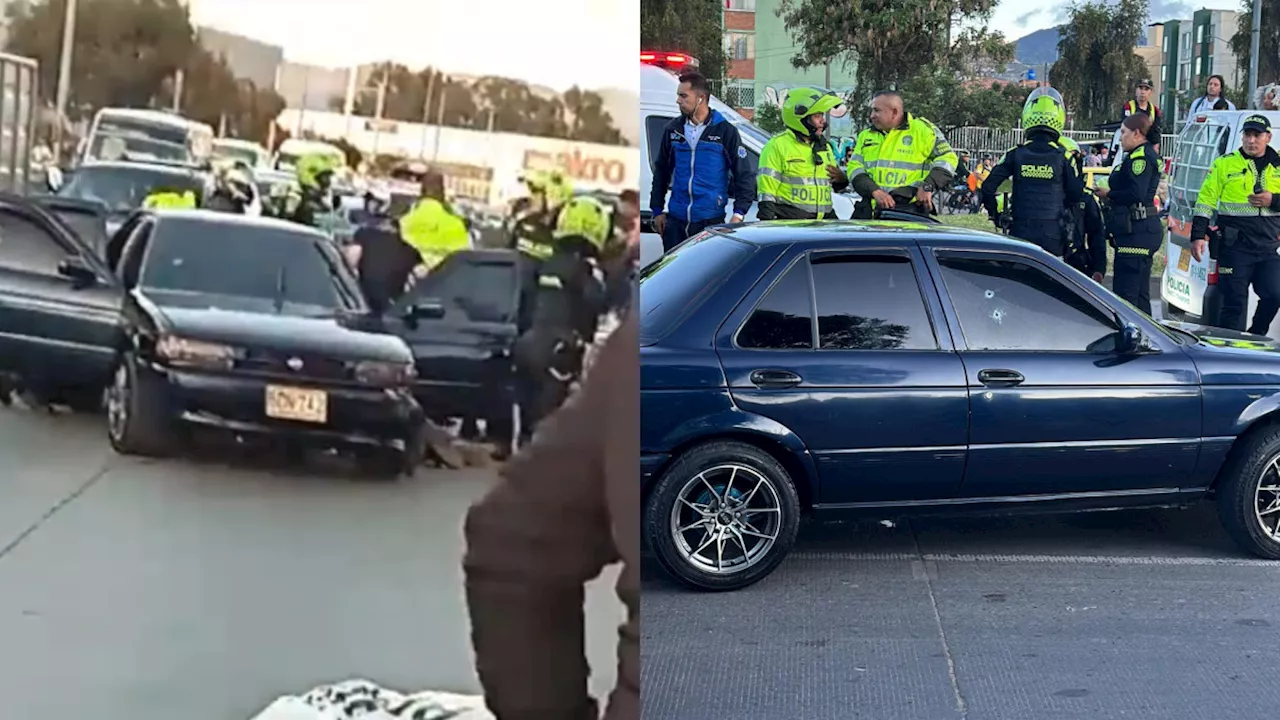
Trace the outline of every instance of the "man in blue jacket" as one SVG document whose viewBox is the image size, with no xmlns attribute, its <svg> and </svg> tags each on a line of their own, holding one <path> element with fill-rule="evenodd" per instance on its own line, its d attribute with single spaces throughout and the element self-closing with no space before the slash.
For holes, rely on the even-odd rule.
<svg viewBox="0 0 1280 720">
<path fill-rule="evenodd" d="M 737 128 L 721 114 L 710 107 L 710 88 L 704 75 L 691 72 L 680 76 L 677 101 L 682 116 L 672 120 L 664 130 L 654 170 L 651 200 L 654 227 L 663 239 L 664 251 L 669 251 L 687 238 L 700 232 L 706 227 L 724 222 L 724 207 L 731 196 L 734 200 L 732 222 L 741 222 L 755 200 L 756 180 Z M 672 193 L 666 211 L 663 206 L 669 189 Z"/>
</svg>

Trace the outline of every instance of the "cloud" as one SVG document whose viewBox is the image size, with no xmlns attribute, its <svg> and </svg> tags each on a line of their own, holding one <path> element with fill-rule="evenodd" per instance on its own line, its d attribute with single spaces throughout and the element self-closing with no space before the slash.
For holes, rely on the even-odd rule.
<svg viewBox="0 0 1280 720">
<path fill-rule="evenodd" d="M 1044 12 L 1044 8 L 1037 8 L 1017 17 L 1014 21 L 1018 27 L 1024 28 L 1030 23 L 1031 19 Z"/>
</svg>

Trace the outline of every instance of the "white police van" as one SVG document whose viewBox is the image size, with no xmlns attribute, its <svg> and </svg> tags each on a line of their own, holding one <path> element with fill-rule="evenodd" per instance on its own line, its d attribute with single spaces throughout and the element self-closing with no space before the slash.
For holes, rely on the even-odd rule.
<svg viewBox="0 0 1280 720">
<path fill-rule="evenodd" d="M 1221 301 L 1217 286 L 1217 260 L 1206 256 L 1198 261 L 1191 257 L 1189 236 L 1199 190 L 1215 160 L 1240 148 L 1244 117 L 1260 113 L 1269 118 L 1274 128 L 1280 127 L 1280 111 L 1235 110 L 1197 113 L 1180 133 L 1172 155 L 1172 176 L 1169 183 L 1168 217 L 1165 243 L 1166 263 L 1161 285 L 1164 316 L 1170 319 L 1213 325 L 1217 322 Z M 1252 317 L 1258 299 L 1251 289 L 1246 324 Z M 1280 135 L 1273 132 L 1271 147 L 1280 150 Z M 1280 328 L 1280 322 L 1272 324 L 1268 334 L 1275 338 Z"/>
<path fill-rule="evenodd" d="M 640 187 L 642 218 L 641 254 L 640 263 L 644 267 L 658 260 L 663 253 L 661 237 L 654 231 L 651 224 L 650 197 L 656 155 L 660 147 L 663 128 L 679 114 L 676 100 L 679 83 L 675 73 L 648 59 L 642 53 L 641 72 L 641 152 L 648 162 L 641 163 Z M 737 128 L 753 171 L 758 167 L 760 153 L 771 136 L 717 98 L 712 97 L 709 104 Z M 833 195 L 833 206 L 838 219 L 851 218 L 857 195 L 850 192 Z M 744 219 L 753 222 L 756 218 L 756 208 L 754 204 Z M 726 222 L 732 217 L 732 201 L 726 205 Z"/>
</svg>

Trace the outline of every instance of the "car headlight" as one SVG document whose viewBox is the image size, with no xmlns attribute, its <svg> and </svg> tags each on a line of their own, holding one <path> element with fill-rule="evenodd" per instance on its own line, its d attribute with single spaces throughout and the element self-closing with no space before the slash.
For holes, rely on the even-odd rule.
<svg viewBox="0 0 1280 720">
<path fill-rule="evenodd" d="M 156 345 L 156 354 L 161 360 L 170 365 L 230 369 L 239 355 L 238 349 L 227 345 L 197 340 L 171 335 L 162 335 Z"/>
<path fill-rule="evenodd" d="M 395 387 L 411 384 L 416 377 L 416 371 L 413 363 L 390 362 L 384 361 L 361 361 L 355 365 L 355 376 L 358 382 L 384 387 Z"/>
</svg>

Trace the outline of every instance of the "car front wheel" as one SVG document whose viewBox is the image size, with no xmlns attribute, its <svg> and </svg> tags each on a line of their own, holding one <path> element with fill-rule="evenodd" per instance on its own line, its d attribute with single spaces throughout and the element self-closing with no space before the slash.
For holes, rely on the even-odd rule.
<svg viewBox="0 0 1280 720">
<path fill-rule="evenodd" d="M 780 564 L 794 544 L 799 525 L 800 503 L 791 477 L 777 460 L 759 448 L 741 442 L 717 441 L 694 447 L 679 457 L 661 476 L 645 508 L 645 533 L 661 565 L 678 581 L 698 590 L 721 591 L 742 589 L 766 577 Z"/>
<path fill-rule="evenodd" d="M 1242 549 L 1266 559 L 1280 560 L 1280 426 L 1272 426 L 1251 434 L 1234 450 L 1220 481 L 1217 496 L 1219 514 L 1225 529 Z"/>
<path fill-rule="evenodd" d="M 114 450 L 122 454 L 152 457 L 167 457 L 173 453 L 177 439 L 172 428 L 173 420 L 168 412 L 166 388 L 161 380 L 146 374 L 136 357 L 127 354 L 121 361 L 106 394 L 107 421 L 109 441 Z"/>
</svg>

